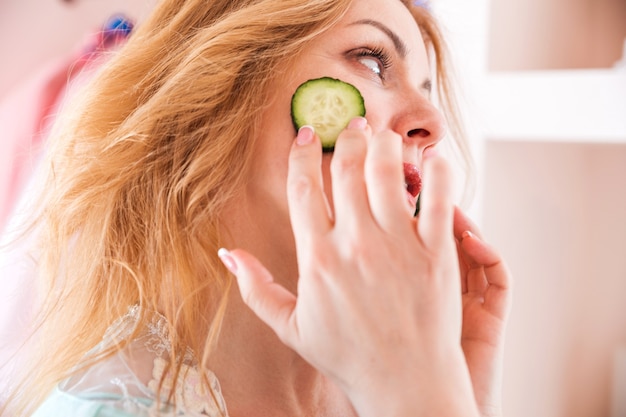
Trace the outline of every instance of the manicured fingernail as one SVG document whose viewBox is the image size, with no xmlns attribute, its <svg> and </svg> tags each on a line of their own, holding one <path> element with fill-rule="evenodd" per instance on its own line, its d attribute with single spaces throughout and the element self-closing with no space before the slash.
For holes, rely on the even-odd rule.
<svg viewBox="0 0 626 417">
<path fill-rule="evenodd" d="M 229 271 L 234 274 L 237 272 L 237 265 L 234 259 L 230 254 L 228 250 L 224 248 L 220 248 L 218 251 L 218 256 Z"/>
<path fill-rule="evenodd" d="M 473 238 L 474 236 L 474 235 L 471 231 L 467 230 L 462 233 L 462 237 L 463 239 L 468 238 Z"/>
<path fill-rule="evenodd" d="M 315 132 L 313 127 L 308 125 L 303 125 L 298 131 L 298 133 L 296 139 L 296 143 L 299 145 L 305 145 L 309 144 L 313 142 Z"/>
<path fill-rule="evenodd" d="M 363 130 L 365 129 L 367 125 L 367 121 L 365 118 L 361 117 L 357 117 L 352 119 L 349 123 L 347 127 L 348 129 L 359 130 Z"/>
</svg>

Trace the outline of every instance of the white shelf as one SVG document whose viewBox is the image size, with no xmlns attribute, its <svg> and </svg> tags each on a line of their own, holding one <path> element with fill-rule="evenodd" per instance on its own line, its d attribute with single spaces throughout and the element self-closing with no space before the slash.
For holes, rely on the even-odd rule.
<svg viewBox="0 0 626 417">
<path fill-rule="evenodd" d="M 481 104 L 485 121 L 485 138 L 491 140 L 553 141 L 626 143 L 626 68 L 601 70 L 526 71 L 520 72 L 489 73 L 485 77 Z"/>
</svg>

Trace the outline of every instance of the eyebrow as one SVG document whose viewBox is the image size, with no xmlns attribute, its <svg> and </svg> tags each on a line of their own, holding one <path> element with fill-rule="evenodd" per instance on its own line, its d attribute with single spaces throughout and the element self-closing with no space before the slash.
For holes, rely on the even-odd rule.
<svg viewBox="0 0 626 417">
<path fill-rule="evenodd" d="M 394 32 L 388 27 L 382 23 L 378 21 L 369 19 L 364 19 L 353 22 L 352 24 L 355 25 L 361 24 L 370 25 L 378 29 L 387 35 L 391 40 L 397 52 L 403 59 L 407 57 L 408 49 L 406 43 Z"/>
</svg>

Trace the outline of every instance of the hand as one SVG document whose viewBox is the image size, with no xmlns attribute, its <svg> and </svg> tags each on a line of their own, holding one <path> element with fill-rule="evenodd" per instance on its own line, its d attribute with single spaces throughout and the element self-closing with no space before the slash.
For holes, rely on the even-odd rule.
<svg viewBox="0 0 626 417">
<path fill-rule="evenodd" d="M 301 130 L 290 154 L 288 181 L 288 199 L 297 252 L 299 275 L 297 296 L 275 283 L 271 273 L 253 256 L 241 250 L 220 253 L 225 264 L 236 274 L 243 299 L 255 313 L 277 333 L 281 340 L 344 390 L 360 416 L 430 415 L 477 416 L 470 379 L 459 343 L 461 332 L 461 287 L 458 277 L 458 262 L 453 232 L 452 175 L 446 162 L 436 155 L 424 161 L 424 200 L 418 225 L 406 200 L 402 164 L 402 139 L 390 131 L 374 135 L 363 119 L 355 119 L 340 137 L 336 145 L 331 166 L 334 213 L 330 212 L 322 187 L 320 142 L 306 128 Z"/>
<path fill-rule="evenodd" d="M 482 417 L 498 417 L 502 415 L 501 393 L 502 379 L 502 367 L 505 326 L 511 303 L 511 275 L 497 251 L 483 241 L 477 228 L 460 210 L 456 208 L 454 227 L 458 249 L 463 299 L 463 310 L 462 345 L 474 388 L 475 397 Z"/>
</svg>

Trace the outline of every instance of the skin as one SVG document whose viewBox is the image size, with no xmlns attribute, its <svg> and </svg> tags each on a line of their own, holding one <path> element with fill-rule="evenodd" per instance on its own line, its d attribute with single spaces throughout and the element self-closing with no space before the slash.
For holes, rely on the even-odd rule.
<svg viewBox="0 0 626 417">
<path fill-rule="evenodd" d="M 510 275 L 497 252 L 481 240 L 479 230 L 453 205 L 452 176 L 449 165 L 432 150 L 445 133 L 441 116 L 429 99 L 430 68 L 419 29 L 402 3 L 383 0 L 358 0 L 339 24 L 318 38 L 285 72 L 262 116 L 250 181 L 234 207 L 222 219 L 229 233 L 225 245 L 238 249 L 219 253 L 224 263 L 237 277 L 238 287 L 233 290 L 218 349 L 209 366 L 219 376 L 231 417 L 248 415 L 389 416 L 401 415 L 501 416 L 499 390 L 504 327 L 510 303 Z M 319 140 L 308 127 L 300 130 L 295 140 L 289 112 L 292 93 L 303 81 L 328 75 L 354 84 L 366 101 L 367 119 L 355 119 L 339 138 L 334 154 L 322 154 Z M 413 218 L 403 181 L 403 161 L 420 166 L 424 175 L 423 202 L 419 219 Z M 388 52 L 391 64 L 386 70 L 377 58 L 358 56 L 358 50 L 381 48 Z"/>
<path fill-rule="evenodd" d="M 280 267 L 286 256 L 295 260 L 293 237 L 285 191 L 288 165 L 288 158 L 294 134 L 293 124 L 290 116 L 292 95 L 298 86 L 309 79 L 327 76 L 340 79 L 356 86 L 364 97 L 367 113 L 367 120 L 373 132 L 388 135 L 402 135 L 402 161 L 420 166 L 423 153 L 426 148 L 435 145 L 445 134 L 445 126 L 441 114 L 430 101 L 430 92 L 427 86 L 431 77 L 429 62 L 419 28 L 401 2 L 368 1 L 353 6 L 340 24 L 320 37 L 300 56 L 277 77 L 268 105 L 262 116 L 253 164 L 246 191 L 237 205 L 240 210 L 224 220 L 232 231 L 240 236 L 232 243 L 242 248 L 250 248 L 269 267 L 276 263 L 275 275 L 280 282 L 295 291 L 293 276 L 293 266 L 288 269 Z M 358 57 L 358 52 L 368 49 L 382 48 L 388 53 L 392 61 L 392 67 L 384 71 L 384 80 L 371 69 L 384 66 L 373 57 Z M 384 31 L 372 25 L 355 23 L 374 19 L 393 31 L 407 49 L 406 57 L 400 57 L 392 40 Z M 331 154 L 325 154 L 322 163 L 324 187 L 331 209 L 333 204 L 330 170 Z M 260 241 L 270 243 L 259 252 L 259 243 L 256 238 L 257 233 L 263 237 Z M 277 250 L 276 242 L 286 242 Z M 264 213 L 262 220 L 257 213 Z"/>
</svg>

